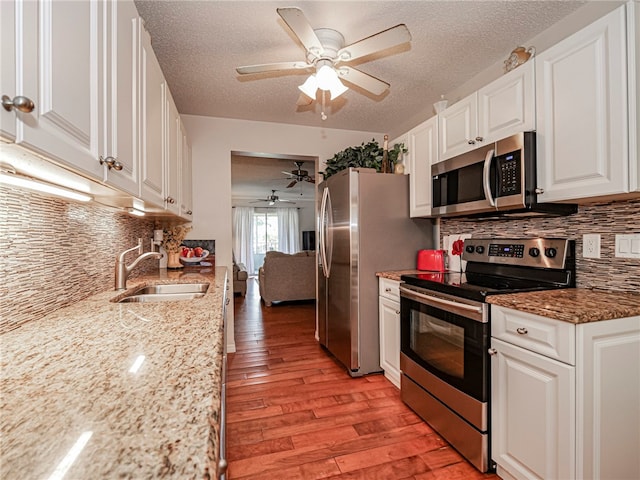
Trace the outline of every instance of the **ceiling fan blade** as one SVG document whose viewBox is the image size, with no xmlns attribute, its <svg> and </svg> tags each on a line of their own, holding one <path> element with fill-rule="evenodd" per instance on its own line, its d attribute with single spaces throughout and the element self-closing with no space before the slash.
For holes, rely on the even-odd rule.
<svg viewBox="0 0 640 480">
<path fill-rule="evenodd" d="M 286 188 L 290 188 L 294 186 L 297 182 L 297 180 L 293 180 L 292 182 L 288 184 Z"/>
<path fill-rule="evenodd" d="M 281 173 L 287 175 L 291 177 L 296 177 L 296 175 L 290 172 L 285 171 L 281 171 Z"/>
<path fill-rule="evenodd" d="M 274 71 L 289 70 L 313 68 L 313 66 L 301 61 L 297 61 L 293 62 L 284 62 L 264 64 L 237 67 L 236 70 L 238 74 L 253 74 Z"/>
<path fill-rule="evenodd" d="M 390 86 L 390 84 L 377 78 L 352 67 L 346 66 L 342 66 L 337 70 L 341 79 L 360 87 L 376 95 L 380 95 L 386 91 Z"/>
<path fill-rule="evenodd" d="M 340 49 L 337 54 L 338 62 L 346 62 L 363 57 L 367 55 L 411 41 L 411 35 L 405 24 L 400 24 L 363 39 Z"/>
<path fill-rule="evenodd" d="M 324 50 L 321 43 L 313 29 L 301 10 L 294 7 L 288 7 L 284 8 L 277 8 L 277 12 L 292 31 L 298 38 L 307 51 L 317 57 L 318 57 L 322 54 Z"/>
<path fill-rule="evenodd" d="M 306 181 L 310 183 L 316 184 L 315 183 L 315 179 L 311 177 L 308 177 L 304 180 Z"/>
</svg>

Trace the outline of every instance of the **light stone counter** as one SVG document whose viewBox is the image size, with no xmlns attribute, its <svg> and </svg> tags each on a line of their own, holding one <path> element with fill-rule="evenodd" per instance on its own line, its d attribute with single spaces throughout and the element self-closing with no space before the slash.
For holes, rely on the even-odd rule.
<svg viewBox="0 0 640 480">
<path fill-rule="evenodd" d="M 129 280 L 127 288 L 156 283 L 184 283 L 209 282 L 210 286 L 204 298 L 186 301 L 151 303 L 111 303 L 119 293 L 111 290 L 95 295 L 0 336 L 0 477 L 8 479 L 48 479 L 79 438 L 89 439 L 65 477 L 69 479 L 146 478 L 178 478 L 183 479 L 216 477 L 219 449 L 220 390 L 223 348 L 223 308 L 226 267 L 188 267 L 181 271 L 170 271 Z M 131 366 L 143 354 L 145 359 L 136 374 L 129 372 Z"/>
<path fill-rule="evenodd" d="M 624 292 L 571 288 L 573 289 L 563 289 L 500 295 L 492 295 L 487 297 L 487 302 L 493 304 L 529 313 L 576 324 L 621 318 L 640 316 L 640 294 Z"/>
</svg>

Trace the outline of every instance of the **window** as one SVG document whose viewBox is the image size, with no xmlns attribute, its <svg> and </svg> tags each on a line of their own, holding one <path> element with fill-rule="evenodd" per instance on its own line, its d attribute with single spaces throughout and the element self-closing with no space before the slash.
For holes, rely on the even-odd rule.
<svg viewBox="0 0 640 480">
<path fill-rule="evenodd" d="M 260 212 L 258 211 L 254 213 L 253 220 L 254 235 L 253 240 L 253 250 L 254 264 L 257 268 L 263 264 L 265 253 L 270 250 L 278 250 L 278 217 L 275 211 L 268 211 Z"/>
</svg>

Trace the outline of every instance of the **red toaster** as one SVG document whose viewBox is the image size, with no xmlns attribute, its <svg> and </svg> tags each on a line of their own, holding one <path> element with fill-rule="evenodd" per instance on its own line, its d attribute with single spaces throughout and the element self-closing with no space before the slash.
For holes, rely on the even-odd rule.
<svg viewBox="0 0 640 480">
<path fill-rule="evenodd" d="M 445 250 L 423 249 L 425 250 L 419 250 L 417 256 L 417 270 L 442 272 L 445 271 Z"/>
</svg>

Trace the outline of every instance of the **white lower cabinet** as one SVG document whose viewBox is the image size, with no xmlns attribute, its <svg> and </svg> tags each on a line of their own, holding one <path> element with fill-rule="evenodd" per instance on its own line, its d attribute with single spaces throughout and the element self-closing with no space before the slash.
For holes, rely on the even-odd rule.
<svg viewBox="0 0 640 480">
<path fill-rule="evenodd" d="M 623 479 L 640 478 L 640 382 L 640 316 L 576 325 L 492 305 L 491 372 L 492 458 L 497 464 L 497 474 L 504 479 Z"/>
<path fill-rule="evenodd" d="M 379 278 L 379 318 L 380 340 L 380 364 L 386 378 L 390 380 L 396 387 L 400 388 L 400 306 L 399 281 L 383 278 Z"/>
</svg>

